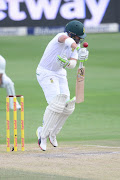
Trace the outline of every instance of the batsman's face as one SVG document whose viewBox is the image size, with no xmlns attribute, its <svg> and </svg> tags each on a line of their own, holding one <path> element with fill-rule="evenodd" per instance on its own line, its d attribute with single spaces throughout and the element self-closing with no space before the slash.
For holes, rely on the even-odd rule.
<svg viewBox="0 0 120 180">
<path fill-rule="evenodd" d="M 70 35 L 68 36 L 75 40 L 76 44 L 78 44 L 84 41 L 84 39 L 83 39 L 71 32 L 67 34 Z"/>
<path fill-rule="evenodd" d="M 74 36 L 73 38 L 75 41 L 77 45 L 78 43 L 79 45 L 80 41 L 81 38 L 77 36 Z"/>
</svg>

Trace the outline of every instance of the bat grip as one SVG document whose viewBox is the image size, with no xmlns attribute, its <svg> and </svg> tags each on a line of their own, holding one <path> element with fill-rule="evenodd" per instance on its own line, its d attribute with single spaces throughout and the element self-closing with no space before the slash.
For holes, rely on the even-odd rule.
<svg viewBox="0 0 120 180">
<path fill-rule="evenodd" d="M 83 62 L 80 62 L 79 67 L 79 68 L 83 68 Z"/>
</svg>

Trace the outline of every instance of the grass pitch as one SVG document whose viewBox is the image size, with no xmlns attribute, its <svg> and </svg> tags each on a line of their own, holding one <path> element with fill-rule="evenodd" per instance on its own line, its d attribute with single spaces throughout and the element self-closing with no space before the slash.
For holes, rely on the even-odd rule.
<svg viewBox="0 0 120 180">
<path fill-rule="evenodd" d="M 73 114 L 69 118 L 66 122 L 62 130 L 58 136 L 58 141 L 80 141 L 87 140 L 91 141 L 96 140 L 112 140 L 116 141 L 120 139 L 119 126 L 120 128 L 120 60 L 119 62 L 120 53 L 119 46 L 120 34 L 88 34 L 86 40 L 89 44 L 88 49 L 90 53 L 89 56 L 89 60 L 85 64 L 86 69 L 85 80 L 85 102 L 80 104 L 76 104 L 76 108 Z M 36 135 L 35 133 L 38 126 L 42 124 L 42 119 L 45 109 L 47 105 L 44 95 L 37 81 L 36 76 L 36 69 L 42 55 L 47 44 L 53 37 L 52 35 L 50 36 L 38 36 L 16 37 L 0 37 L 0 54 L 4 56 L 7 62 L 6 71 L 7 75 L 12 79 L 15 85 L 16 94 L 20 94 L 24 95 L 25 101 L 25 143 L 36 143 Z M 1 88 L 0 89 L 0 123 L 1 121 L 0 130 L 0 144 L 6 144 L 6 115 L 5 106 L 6 90 Z M 68 80 L 71 93 L 71 99 L 75 94 L 75 88 L 76 74 L 79 63 L 78 63 L 76 68 L 72 70 L 67 70 L 68 74 Z M 14 112 L 10 111 L 11 115 L 11 143 L 13 143 L 13 123 L 12 116 Z M 20 136 L 20 112 L 18 112 L 18 137 Z M 18 144 L 20 142 L 20 138 L 18 138 Z"/>
</svg>

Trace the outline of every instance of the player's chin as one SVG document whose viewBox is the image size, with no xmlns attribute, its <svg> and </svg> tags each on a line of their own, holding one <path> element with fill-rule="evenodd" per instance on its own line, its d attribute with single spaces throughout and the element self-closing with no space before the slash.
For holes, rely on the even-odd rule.
<svg viewBox="0 0 120 180">
<path fill-rule="evenodd" d="M 79 44 L 81 42 L 79 41 L 74 41 L 77 43 L 75 44 Z"/>
</svg>

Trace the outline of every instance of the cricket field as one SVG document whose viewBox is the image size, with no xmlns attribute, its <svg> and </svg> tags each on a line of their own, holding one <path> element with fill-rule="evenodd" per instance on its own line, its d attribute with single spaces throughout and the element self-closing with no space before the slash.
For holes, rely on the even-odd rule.
<svg viewBox="0 0 120 180">
<path fill-rule="evenodd" d="M 57 137 L 59 145 L 57 148 L 53 148 L 48 140 L 47 152 L 42 152 L 39 148 L 37 144 L 36 130 L 39 125 L 42 125 L 42 120 L 45 109 L 47 105 L 43 92 L 36 79 L 36 69 L 42 55 L 47 44 L 53 37 L 53 35 L 39 36 L 29 36 L 23 37 L 7 36 L 0 37 L 0 53 L 6 60 L 6 73 L 12 80 L 14 82 L 16 94 L 24 95 L 25 115 L 25 151 L 21 153 L 20 140 L 20 111 L 18 111 L 18 152 L 6 152 L 6 90 L 0 87 L 0 178 L 5 180 L 10 179 L 44 179 L 57 180 L 55 179 L 70 180 L 120 180 L 120 44 L 120 33 L 108 33 L 105 34 L 88 34 L 86 40 L 88 43 L 89 57 L 88 61 L 84 64 L 86 69 L 85 80 L 85 102 L 80 104 L 76 104 L 76 108 L 73 114 L 69 117 L 60 133 Z M 71 99 L 75 94 L 76 75 L 79 62 L 74 70 L 67 69 L 69 87 L 71 92 Z M 13 111 L 10 109 L 10 121 L 11 147 L 13 144 Z"/>
</svg>

